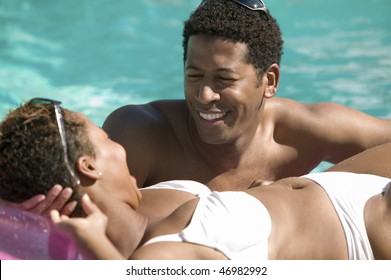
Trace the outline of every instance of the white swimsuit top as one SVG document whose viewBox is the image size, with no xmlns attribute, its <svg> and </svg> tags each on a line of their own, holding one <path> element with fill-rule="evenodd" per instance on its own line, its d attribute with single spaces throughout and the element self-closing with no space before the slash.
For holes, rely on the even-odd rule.
<svg viewBox="0 0 391 280">
<path fill-rule="evenodd" d="M 227 256 L 228 259 L 241 260 L 267 260 L 268 256 L 268 240 L 271 230 L 271 220 L 268 212 L 262 203 L 254 197 L 243 192 L 235 191 L 227 191 L 223 192 L 212 192 L 209 196 L 200 198 L 190 223 L 185 229 L 178 233 L 160 236 L 151 239 L 142 246 L 157 242 L 186 242 L 204 245 L 218 250 Z"/>
<path fill-rule="evenodd" d="M 168 181 L 159 183 L 151 186 L 140 189 L 141 191 L 151 189 L 166 189 L 183 191 L 191 193 L 196 196 L 199 197 L 205 197 L 211 194 L 211 190 L 205 185 L 195 181 L 189 180 L 171 180 L 173 181 Z"/>
<path fill-rule="evenodd" d="M 160 188 L 175 189 L 189 192 L 201 197 L 190 222 L 185 229 L 178 233 L 154 237 L 142 246 L 157 242 L 168 242 L 172 241 L 196 243 L 214 248 L 222 252 L 230 259 L 259 259 L 266 260 L 268 255 L 268 240 L 271 230 L 271 220 L 268 211 L 259 200 L 243 192 L 211 192 L 205 185 L 192 181 L 169 181 L 146 188 Z M 323 173 L 315 173 L 303 176 L 316 182 L 326 191 L 336 210 L 344 230 L 348 246 L 349 259 L 374 259 L 366 231 L 363 214 L 366 201 L 371 197 L 382 192 L 391 179 L 372 175 L 341 172 L 325 172 Z"/>
</svg>

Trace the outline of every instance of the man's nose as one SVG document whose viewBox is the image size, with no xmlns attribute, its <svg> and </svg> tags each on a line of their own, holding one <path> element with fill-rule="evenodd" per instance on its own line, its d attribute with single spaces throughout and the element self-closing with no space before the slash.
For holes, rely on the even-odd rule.
<svg viewBox="0 0 391 280">
<path fill-rule="evenodd" d="M 209 83 L 204 82 L 200 87 L 197 96 L 197 100 L 202 104 L 208 104 L 220 100 L 220 94 L 214 90 L 212 85 Z"/>
</svg>

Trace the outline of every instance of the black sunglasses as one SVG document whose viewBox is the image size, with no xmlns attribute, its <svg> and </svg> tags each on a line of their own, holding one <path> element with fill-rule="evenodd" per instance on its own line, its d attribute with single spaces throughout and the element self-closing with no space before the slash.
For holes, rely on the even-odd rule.
<svg viewBox="0 0 391 280">
<path fill-rule="evenodd" d="M 262 0 L 232 0 L 232 1 L 241 5 L 251 10 L 256 11 L 262 11 L 266 15 L 266 19 L 269 20 L 268 11 L 266 6 Z M 208 1 L 209 0 L 202 0 L 201 5 Z"/>
<path fill-rule="evenodd" d="M 262 0 L 232 0 L 232 1 L 244 6 L 252 10 L 261 11 L 267 12 L 267 10 L 266 6 Z"/>
<path fill-rule="evenodd" d="M 72 176 L 73 186 L 76 186 L 80 184 L 80 180 L 76 174 L 69 161 L 68 155 L 68 151 L 64 124 L 62 111 L 60 106 L 61 102 L 55 100 L 43 98 L 34 98 L 29 101 L 29 103 L 35 106 L 44 105 L 53 105 L 55 113 L 57 124 L 59 131 L 61 140 L 62 148 L 63 146 L 64 159 L 66 166 Z"/>
</svg>

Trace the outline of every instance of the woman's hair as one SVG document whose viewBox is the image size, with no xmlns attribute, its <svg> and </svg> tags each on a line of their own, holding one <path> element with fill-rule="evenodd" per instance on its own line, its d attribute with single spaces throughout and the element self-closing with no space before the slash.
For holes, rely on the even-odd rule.
<svg viewBox="0 0 391 280">
<path fill-rule="evenodd" d="M 73 186 L 71 175 L 65 163 L 62 143 L 53 105 L 35 105 L 29 102 L 10 112 L 0 125 L 0 198 L 12 202 L 21 202 L 38 194 L 45 194 L 56 184 L 73 188 L 73 196 L 71 200 L 79 200 L 81 195 L 80 186 Z M 69 160 L 72 167 L 76 169 L 76 160 L 83 155 L 95 156 L 94 148 L 87 135 L 85 124 L 70 111 L 62 109 Z M 73 216 L 82 215 L 80 206 L 74 211 Z"/>
<path fill-rule="evenodd" d="M 185 23 L 183 33 L 184 62 L 186 61 L 187 55 L 187 50 L 189 38 L 194 35 L 203 34 L 214 36 L 236 43 L 244 43 L 247 47 L 248 51 L 245 63 L 253 65 L 256 70 L 259 77 L 263 75 L 271 65 L 275 63 L 279 65 L 281 60 L 283 45 L 281 31 L 277 22 L 268 12 L 251 10 L 232 1 L 226 0 L 209 0 L 202 2 L 200 6 L 193 12 Z"/>
</svg>

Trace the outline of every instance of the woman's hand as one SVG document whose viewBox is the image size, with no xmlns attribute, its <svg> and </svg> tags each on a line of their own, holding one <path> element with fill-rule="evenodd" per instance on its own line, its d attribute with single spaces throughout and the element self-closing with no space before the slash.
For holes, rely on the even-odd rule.
<svg viewBox="0 0 391 280">
<path fill-rule="evenodd" d="M 16 203 L 4 201 L 1 201 L 3 205 L 16 208 L 40 215 L 49 217 L 51 210 L 57 210 L 63 215 L 69 216 L 74 210 L 78 202 L 74 201 L 67 203 L 67 202 L 72 195 L 72 188 L 64 188 L 59 185 L 55 185 L 46 195 L 40 194 L 20 203 Z"/>
<path fill-rule="evenodd" d="M 92 202 L 87 194 L 84 194 L 81 200 L 82 207 L 85 212 L 87 216 L 85 217 L 80 217 L 70 218 L 66 215 L 62 214 L 57 210 L 52 210 L 50 213 L 50 217 L 52 221 L 55 225 L 58 230 L 74 239 L 79 240 L 89 240 L 92 236 L 96 235 L 105 236 L 108 220 L 106 215 L 100 210 L 96 204 Z"/>
<path fill-rule="evenodd" d="M 114 246 L 106 235 L 108 220 L 107 216 L 100 210 L 96 204 L 92 202 L 87 194 L 84 194 L 81 200 L 81 204 L 87 216 L 85 217 L 79 217 L 71 218 L 65 215 L 61 215 L 57 210 L 52 210 L 50 214 L 51 219 L 57 231 L 71 238 L 76 244 L 84 259 L 125 259 Z"/>
</svg>

